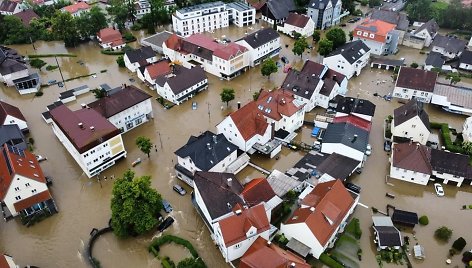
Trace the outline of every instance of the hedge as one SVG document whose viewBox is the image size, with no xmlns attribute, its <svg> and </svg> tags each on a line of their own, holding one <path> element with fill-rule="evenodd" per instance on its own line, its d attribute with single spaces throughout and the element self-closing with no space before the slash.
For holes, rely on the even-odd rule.
<svg viewBox="0 0 472 268">
<path fill-rule="evenodd" d="M 123 51 L 117 51 L 105 50 L 101 50 L 101 53 L 107 55 L 123 55 L 126 53 Z"/>
<path fill-rule="evenodd" d="M 37 58 L 54 57 L 77 57 L 77 55 L 73 54 L 64 53 L 62 54 L 32 54 L 27 56 L 30 58 Z"/>
<path fill-rule="evenodd" d="M 353 218 L 348 224 L 345 229 L 347 233 L 349 233 L 355 237 L 356 239 L 360 239 L 362 235 L 362 231 L 360 227 L 359 219 L 355 218 Z"/>
<path fill-rule="evenodd" d="M 176 236 L 170 235 L 165 235 L 163 236 L 158 238 L 151 242 L 151 244 L 149 247 L 149 251 L 154 253 L 155 250 L 157 252 L 159 251 L 159 247 L 165 244 L 167 244 L 171 242 L 181 245 L 185 247 L 189 250 L 191 254 L 194 258 L 198 258 L 198 253 L 190 242 L 182 238 Z M 150 249 L 154 247 L 154 252 L 153 250 Z"/>
<path fill-rule="evenodd" d="M 447 123 L 443 123 L 431 122 L 430 127 L 434 129 L 440 129 L 442 140 L 444 144 L 445 149 L 452 152 L 457 153 L 461 153 L 461 154 L 465 153 L 464 149 L 459 145 L 456 145 L 452 142 L 451 137 L 451 132 Z"/>
<path fill-rule="evenodd" d="M 324 264 L 331 268 L 344 268 L 344 266 L 343 265 L 339 263 L 327 254 L 326 253 L 322 253 L 319 258 L 320 261 Z"/>
</svg>

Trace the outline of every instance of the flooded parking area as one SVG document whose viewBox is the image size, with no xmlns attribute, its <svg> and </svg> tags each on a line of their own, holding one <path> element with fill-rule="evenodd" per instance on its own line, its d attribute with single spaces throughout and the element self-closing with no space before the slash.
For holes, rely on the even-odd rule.
<svg viewBox="0 0 472 268">
<path fill-rule="evenodd" d="M 110 204 L 113 179 L 99 181 L 88 179 L 57 139 L 50 128 L 41 117 L 45 107 L 58 99 L 60 92 L 86 84 L 92 89 L 106 82 L 112 87 L 130 83 L 129 78 L 139 79 L 125 69 L 119 69 L 116 63 L 116 56 L 101 55 L 98 45 L 91 42 L 67 50 L 60 42 L 35 42 L 36 52 L 31 45 L 12 46 L 22 54 L 71 53 L 78 57 L 57 58 L 65 79 L 96 72 L 97 78 L 87 77 L 66 82 L 66 87 L 51 86 L 43 89 L 44 95 L 40 97 L 21 96 L 13 89 L 0 86 L 1 99 L 19 107 L 28 121 L 32 136 L 36 140 L 34 152 L 45 156 L 49 159 L 41 163 L 44 173 L 53 177 L 52 193 L 59 208 L 59 213 L 29 228 L 24 227 L 18 221 L 0 222 L 0 250 L 9 253 L 21 265 L 31 264 L 41 267 L 88 267 L 82 254 L 91 229 L 105 227 L 111 215 Z M 123 137 L 128 156 L 99 176 L 120 176 L 139 157 L 144 161 L 133 168 L 137 176 L 152 175 L 152 185 L 175 207 L 171 215 L 177 221 L 166 231 L 190 240 L 209 267 L 227 267 L 220 253 L 211 240 L 207 229 L 191 204 L 190 195 L 180 196 L 172 190 L 172 185 L 178 182 L 173 169 L 176 159 L 173 152 L 186 143 L 190 135 L 197 135 L 207 130 L 216 131 L 215 127 L 224 117 L 237 108 L 237 101 L 243 105 L 252 99 L 252 94 L 261 88 L 270 89 L 280 86 L 286 75 L 280 70 L 268 78 L 262 76 L 259 66 L 230 81 L 221 80 L 209 74 L 209 88 L 184 104 L 165 110 L 157 101 L 153 100 L 154 120 L 126 133 Z M 420 215 L 428 215 L 431 223 L 427 226 L 417 226 L 414 230 L 419 243 L 425 247 L 426 260 L 419 262 L 414 261 L 414 267 L 443 267 L 452 243 L 442 244 L 433 238 L 434 229 L 446 225 L 454 230 L 453 240 L 461 236 L 472 244 L 472 234 L 470 230 L 471 210 L 460 210 L 463 204 L 472 204 L 472 190 L 470 186 L 459 187 L 445 186 L 446 197 L 437 198 L 431 185 L 424 187 L 393 180 L 386 184 L 385 179 L 389 166 L 387 153 L 383 151 L 382 121 L 400 105 L 394 98 L 390 103 L 373 94 L 386 95 L 393 90 L 392 72 L 366 67 L 360 76 L 349 80 L 349 96 L 371 100 L 377 107 L 369 142 L 374 148 L 361 175 L 354 175 L 351 180 L 362 187 L 360 202 L 370 208 L 358 207 L 354 215 L 360 219 L 363 235 L 361 241 L 363 252 L 361 267 L 377 267 L 371 229 L 372 206 L 384 211 L 387 204 L 391 204 L 399 208 L 416 212 Z M 153 237 L 160 235 L 156 232 L 134 239 L 120 240 L 111 234 L 107 234 L 97 241 L 93 255 L 99 259 L 103 267 L 160 267 L 160 262 L 149 253 L 147 248 Z M 267 170 L 276 169 L 284 172 L 303 157 L 303 153 L 283 148 L 279 159 L 269 159 L 257 155 L 251 156 L 251 161 Z M 426 109 L 431 121 L 446 122 L 459 131 L 465 118 L 427 105 Z M 293 66 L 300 68 L 306 59 L 321 61 L 314 50 L 304 54 L 302 59 L 291 52 L 293 41 L 282 35 L 282 55 L 287 57 Z M 135 139 L 139 136 L 148 136 L 157 147 L 159 151 L 152 151 L 149 159 L 135 146 Z M 258 24 L 252 29 L 232 27 L 215 31 L 214 37 L 225 35 L 232 40 L 242 37 L 246 31 L 252 31 L 262 26 Z M 221 100 L 219 94 L 224 87 L 235 88 L 236 99 L 230 102 L 228 108 Z M 237 177 L 241 182 L 265 175 L 251 167 L 246 167 Z M 43 83 L 50 80 L 61 80 L 59 70 L 49 72 L 44 70 L 40 72 Z M 307 143 L 311 141 L 311 127 L 303 127 L 297 139 Z M 176 252 L 164 247 L 163 252 L 178 260 L 186 257 L 189 253 L 183 250 Z M 80 97 L 71 107 L 79 110 L 80 104 L 90 102 L 95 99 L 91 93 Z M 138 81 L 132 84 L 157 97 L 155 93 Z M 453 265 L 460 265 L 460 256 L 454 256 Z M 46 63 L 55 65 L 55 58 L 45 58 Z M 395 199 L 385 198 L 387 192 L 395 194 Z M 192 110 L 192 100 L 198 104 L 198 109 Z M 401 56 L 410 60 L 409 54 Z M 415 57 L 425 56 L 416 52 Z"/>
</svg>

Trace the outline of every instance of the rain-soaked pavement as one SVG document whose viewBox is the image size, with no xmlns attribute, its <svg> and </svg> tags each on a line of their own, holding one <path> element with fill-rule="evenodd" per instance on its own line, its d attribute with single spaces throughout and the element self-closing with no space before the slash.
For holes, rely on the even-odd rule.
<svg viewBox="0 0 472 268">
<path fill-rule="evenodd" d="M 0 222 L 0 252 L 7 252 L 21 265 L 32 264 L 42 267 L 87 267 L 82 251 L 92 228 L 106 226 L 111 214 L 110 207 L 112 180 L 98 182 L 87 178 L 56 138 L 48 125 L 42 120 L 41 115 L 47 105 L 58 99 L 59 93 L 66 89 L 55 86 L 45 88 L 43 97 L 19 96 L 14 89 L 1 86 L 0 98 L 20 108 L 27 119 L 33 136 L 36 141 L 34 152 L 47 156 L 48 160 L 42 163 L 43 171 L 54 178 L 53 195 L 59 207 L 59 213 L 29 228 L 22 226 L 18 221 Z M 280 85 L 285 75 L 282 71 L 270 76 L 270 80 L 260 75 L 260 68 L 256 68 L 231 81 L 222 81 L 213 76 L 209 76 L 209 89 L 182 105 L 166 110 L 153 100 L 154 120 L 124 135 L 124 142 L 129 157 L 100 175 L 104 177 L 119 176 L 140 156 L 144 161 L 133 169 L 137 176 L 152 175 L 152 185 L 175 207 L 172 216 L 177 220 L 167 232 L 175 234 L 190 240 L 209 267 L 228 267 L 210 238 L 208 231 L 192 206 L 189 195 L 182 197 L 172 191 L 172 185 L 177 182 L 173 170 L 175 158 L 173 152 L 185 143 L 190 135 L 197 135 L 208 129 L 215 132 L 215 126 L 229 113 L 235 109 L 238 101 L 244 104 L 251 100 L 254 92 L 261 88 L 271 89 Z M 372 95 L 376 92 L 383 96 L 393 89 L 391 73 L 366 67 L 360 77 L 353 78 L 349 83 L 349 96 L 357 96 L 373 101 L 377 106 L 370 138 L 373 150 L 361 175 L 355 175 L 351 180 L 362 186 L 361 203 L 384 210 L 387 203 L 403 209 L 415 211 L 429 216 L 430 223 L 427 227 L 418 226 L 414 229 L 419 243 L 425 247 L 426 261 L 414 262 L 414 267 L 443 267 L 451 244 L 440 243 L 433 238 L 434 229 L 445 224 L 454 230 L 453 239 L 461 236 L 472 243 L 472 234 L 469 230 L 472 214 L 471 210 L 461 210 L 462 205 L 472 203 L 471 187 L 445 186 L 446 197 L 438 198 L 434 195 L 432 186 L 423 187 L 391 180 L 392 186 L 385 184 L 385 176 L 388 170 L 388 155 L 383 151 L 382 120 L 400 105 L 396 100 L 388 102 Z M 114 56 L 101 55 L 98 45 L 91 42 L 68 50 L 59 42 L 36 42 L 36 52 L 31 45 L 12 46 L 22 54 L 45 53 L 77 53 L 77 58 L 58 58 L 65 78 L 97 72 L 97 78 L 90 77 L 66 82 L 67 89 L 86 84 L 92 88 L 104 83 L 114 86 L 129 82 L 130 77 L 137 78 L 125 70 L 117 67 Z M 100 261 L 103 267 L 160 267 L 160 262 L 147 252 L 147 246 L 156 233 L 134 239 L 118 240 L 111 234 L 104 235 L 95 245 L 94 254 Z M 360 218 L 364 234 L 360 242 L 364 253 L 361 267 L 377 267 L 371 231 L 371 209 L 359 206 L 354 215 Z M 304 155 L 284 148 L 278 160 L 254 156 L 252 160 L 267 169 L 277 169 L 284 171 L 296 163 Z M 465 117 L 446 113 L 428 105 L 427 110 L 432 121 L 448 122 L 452 126 L 460 130 Z M 153 151 L 149 159 L 134 146 L 134 140 L 140 135 L 149 136 L 159 149 L 157 153 Z M 292 40 L 282 35 L 282 55 L 287 56 L 295 67 L 302 67 L 303 61 L 291 52 L 291 45 L 287 49 L 284 44 L 292 44 Z M 223 87 L 233 87 L 236 91 L 236 98 L 228 108 L 221 102 L 219 94 Z M 251 30 L 232 27 L 214 32 L 215 37 L 225 35 L 232 39 L 243 36 L 245 31 Z M 237 177 L 242 181 L 263 175 L 248 166 Z M 163 247 L 164 253 L 176 260 L 189 256 L 185 250 L 174 250 Z M 41 74 L 43 82 L 53 79 L 61 81 L 58 70 L 51 72 L 43 70 Z M 424 56 L 416 51 L 404 55 L 408 63 L 415 61 L 420 62 Z M 88 93 L 70 106 L 77 110 L 81 104 L 92 101 L 94 97 Z M 310 129 L 304 127 L 297 138 L 310 143 Z M 319 62 L 320 58 L 315 51 L 302 56 Z M 156 96 L 140 82 L 132 83 Z M 460 265 L 460 256 L 454 256 L 452 265 Z M 385 197 L 386 192 L 394 193 L 397 197 L 392 200 Z M 198 102 L 198 110 L 191 110 L 192 100 Z M 47 64 L 55 64 L 53 58 L 46 58 Z M 408 49 L 402 47 L 400 54 Z"/>
</svg>

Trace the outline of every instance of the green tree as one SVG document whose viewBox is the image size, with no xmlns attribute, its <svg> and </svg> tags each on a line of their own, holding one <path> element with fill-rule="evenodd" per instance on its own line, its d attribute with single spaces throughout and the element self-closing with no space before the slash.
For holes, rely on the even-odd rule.
<svg viewBox="0 0 472 268">
<path fill-rule="evenodd" d="M 464 249 L 467 244 L 465 239 L 462 237 L 460 237 L 456 240 L 455 240 L 452 246 L 452 248 L 458 251 L 459 252 L 460 252 Z"/>
<path fill-rule="evenodd" d="M 408 1 L 408 3 L 406 9 L 408 16 L 411 20 L 418 21 L 426 21 L 430 19 L 431 17 L 432 12 L 431 5 L 431 0 L 416 0 L 414 1 Z"/>
<path fill-rule="evenodd" d="M 369 7 L 371 8 L 380 6 L 382 2 L 381 0 L 368 0 Z"/>
<path fill-rule="evenodd" d="M 221 101 L 226 103 L 228 107 L 230 101 L 235 99 L 235 90 L 231 88 L 223 88 L 222 92 L 220 93 Z"/>
<path fill-rule="evenodd" d="M 125 0 L 112 0 L 110 3 L 110 7 L 107 8 L 108 13 L 110 14 L 113 20 L 113 21 L 117 26 L 120 31 L 123 31 L 125 28 L 125 24 L 128 19 L 128 14 L 129 16 L 128 9 L 128 5 L 126 5 Z"/>
<path fill-rule="evenodd" d="M 340 28 L 331 28 L 326 34 L 326 38 L 329 40 L 333 42 L 333 49 L 335 49 L 345 44 L 346 42 L 346 35 L 344 31 Z"/>
<path fill-rule="evenodd" d="M 259 97 L 261 91 L 257 91 L 253 93 L 253 100 L 256 101 Z"/>
<path fill-rule="evenodd" d="M 70 47 L 75 46 L 78 42 L 80 38 L 78 30 L 76 21 L 69 12 L 65 12 L 57 11 L 54 15 L 51 20 L 52 24 L 52 32 L 55 37 L 59 39 L 64 41 L 66 47 Z"/>
<path fill-rule="evenodd" d="M 299 55 L 302 59 L 302 56 L 304 52 L 308 47 L 308 42 L 307 44 L 306 38 L 303 37 L 295 41 L 294 46 L 292 50 L 292 51 L 295 55 Z"/>
<path fill-rule="evenodd" d="M 1 16 L 0 21 L 0 43 L 7 44 L 23 44 L 29 41 L 29 37 L 27 29 L 19 18 L 15 16 Z"/>
<path fill-rule="evenodd" d="M 198 260 L 192 257 L 190 257 L 184 259 L 178 263 L 177 268 L 206 268 L 206 266 L 200 258 L 198 256 Z"/>
<path fill-rule="evenodd" d="M 140 137 L 137 137 L 136 142 L 137 147 L 144 153 L 147 154 L 148 158 L 150 157 L 150 152 L 152 148 L 153 145 L 150 139 L 146 137 L 142 136 L 138 136 Z"/>
<path fill-rule="evenodd" d="M 269 80 L 272 73 L 276 73 L 278 70 L 278 68 L 274 60 L 270 59 L 264 61 L 261 67 L 261 74 L 268 77 Z"/>
<path fill-rule="evenodd" d="M 32 59 L 31 59 L 30 63 L 31 67 L 36 68 L 40 70 L 41 70 L 42 67 L 46 65 L 46 61 L 45 63 L 43 60 L 36 58 Z"/>
<path fill-rule="evenodd" d="M 104 89 L 98 88 L 96 88 L 90 91 L 94 94 L 94 95 L 96 99 L 100 99 L 106 96 L 106 91 Z"/>
<path fill-rule="evenodd" d="M 446 242 L 451 238 L 452 234 L 453 231 L 445 226 L 443 226 L 439 228 L 435 231 L 435 237 L 438 239 Z"/>
<path fill-rule="evenodd" d="M 354 0 L 346 0 L 342 1 L 342 9 L 345 10 L 349 11 L 352 15 L 354 13 L 355 9 L 355 5 Z"/>
<path fill-rule="evenodd" d="M 162 199 L 160 195 L 155 189 L 151 188 L 151 176 L 145 176 L 134 178 L 135 173 L 128 169 L 124 174 L 122 178 L 117 179 L 114 183 L 112 193 L 111 207 L 112 215 L 111 224 L 114 234 L 121 238 L 143 234 L 154 228 L 158 222 L 156 215 L 162 208 Z"/>
<path fill-rule="evenodd" d="M 318 42 L 320 41 L 321 36 L 321 32 L 319 30 L 315 30 L 312 36 L 313 37 L 313 41 L 317 43 Z"/>
<path fill-rule="evenodd" d="M 333 51 L 333 42 L 325 38 L 324 38 L 320 40 L 318 49 L 318 53 L 323 56 L 326 56 Z"/>
<path fill-rule="evenodd" d="M 298 32 L 294 31 L 292 31 L 292 37 L 296 40 L 300 39 L 302 36 L 303 35 Z"/>
<path fill-rule="evenodd" d="M 461 145 L 461 146 L 465 152 L 466 153 L 469 155 L 472 155 L 472 142 L 468 141 L 464 141 Z"/>
<path fill-rule="evenodd" d="M 461 81 L 461 78 L 459 73 L 457 72 L 451 72 L 446 75 L 446 80 L 450 80 L 450 84 L 456 84 Z"/>
<path fill-rule="evenodd" d="M 409 66 L 412 68 L 418 68 L 419 65 L 415 62 L 414 62 Z"/>
<path fill-rule="evenodd" d="M 349 34 L 349 40 L 352 41 L 353 39 L 353 31 L 350 31 Z"/>
<path fill-rule="evenodd" d="M 100 30 L 108 26 L 105 14 L 101 10 L 98 6 L 93 6 L 89 12 L 84 13 L 79 17 L 77 19 L 77 23 L 78 29 L 82 38 L 89 38 L 96 35 Z"/>
<path fill-rule="evenodd" d="M 125 63 L 123 55 L 122 55 L 118 56 L 118 57 L 116 61 L 119 67 L 125 67 Z"/>
</svg>

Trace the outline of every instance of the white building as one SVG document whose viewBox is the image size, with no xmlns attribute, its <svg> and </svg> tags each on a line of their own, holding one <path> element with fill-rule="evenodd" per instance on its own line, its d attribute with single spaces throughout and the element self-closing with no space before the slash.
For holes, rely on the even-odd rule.
<svg viewBox="0 0 472 268">
<path fill-rule="evenodd" d="M 405 99 L 410 99 L 414 98 L 422 102 L 428 103 L 431 102 L 436 81 L 438 74 L 435 72 L 424 70 L 407 67 L 400 67 L 400 69 L 393 92 L 393 97 Z"/>
<path fill-rule="evenodd" d="M 4 83 L 8 86 L 15 86 L 14 80 L 29 76 L 29 71 L 27 66 L 22 58 L 20 59 L 14 57 L 18 57 L 17 51 L 4 47 L 0 47 L 0 82 Z"/>
<path fill-rule="evenodd" d="M 418 143 L 394 143 L 392 150 L 392 154 L 390 158 L 391 165 L 390 166 L 390 172 L 389 177 L 392 178 L 414 183 L 424 185 L 426 186 L 432 174 L 431 161 L 431 148 L 425 146 Z"/>
<path fill-rule="evenodd" d="M 177 34 L 185 37 L 197 33 L 209 32 L 216 29 L 228 27 L 229 25 L 229 20 L 228 11 L 225 4 L 220 1 L 215 2 L 205 3 L 183 8 L 176 11 L 172 16 L 173 29 Z"/>
<path fill-rule="evenodd" d="M 229 262 L 237 259 L 243 256 L 243 255 L 259 236 L 267 240 L 269 239 L 270 224 L 263 204 L 260 204 L 247 209 L 236 209 L 233 215 L 221 220 L 215 224 L 215 228 L 214 239 L 226 262 Z"/>
<path fill-rule="evenodd" d="M 260 9 L 261 13 L 261 19 L 272 25 L 274 24 L 278 25 L 282 25 L 289 15 L 289 12 L 294 12 L 297 8 L 293 0 L 268 0 L 262 5 Z"/>
<path fill-rule="evenodd" d="M 440 34 L 436 35 L 432 43 L 432 51 L 441 53 L 444 56 L 450 59 L 452 59 L 460 56 L 463 51 L 464 51 L 467 45 L 467 41 L 456 38 L 452 36 L 447 36 L 439 35 Z"/>
<path fill-rule="evenodd" d="M 300 14 L 294 13 L 290 13 L 285 21 L 282 26 L 277 26 L 277 30 L 289 36 L 294 37 L 294 33 L 298 33 L 305 37 L 311 37 L 314 32 L 315 24 L 312 19 L 308 16 Z"/>
<path fill-rule="evenodd" d="M 78 17 L 82 15 L 84 13 L 89 12 L 91 8 L 87 3 L 83 2 L 77 2 L 77 3 L 67 6 L 66 6 L 61 9 L 63 12 L 67 12 L 71 14 L 74 17 Z"/>
<path fill-rule="evenodd" d="M 373 19 L 366 19 L 353 30 L 353 41 L 362 40 L 371 50 L 371 54 L 378 55 L 386 55 L 396 53 L 399 40 L 399 33 L 395 31 L 396 25 L 379 20 Z"/>
<path fill-rule="evenodd" d="M 114 165 L 117 160 L 127 155 L 122 139 L 120 130 L 99 113 L 93 109 L 84 108 L 76 111 L 72 111 L 63 104 L 49 111 L 53 121 L 52 126 L 53 131 L 59 140 L 81 168 L 87 177 L 91 178 L 106 169 Z"/>
<path fill-rule="evenodd" d="M 248 49 L 250 67 L 253 67 L 261 63 L 266 59 L 278 55 L 281 50 L 280 36 L 274 29 L 270 28 L 265 28 L 257 31 L 247 35 L 236 42 L 236 43 Z"/>
<path fill-rule="evenodd" d="M 342 2 L 341 0 L 311 0 L 308 5 L 307 13 L 315 23 L 315 27 L 323 30 L 331 26 L 339 24 L 341 18 Z"/>
<path fill-rule="evenodd" d="M 11 15 L 16 14 L 20 12 L 25 9 L 25 8 L 22 3 L 17 1 L 3 0 L 4 1 L 0 2 L 0 14 L 3 15 Z"/>
<path fill-rule="evenodd" d="M 171 65 L 172 65 L 170 61 L 166 59 L 162 59 L 154 63 L 144 66 L 138 68 L 136 72 L 139 79 L 147 84 L 151 89 L 155 89 L 156 83 L 156 79 L 161 76 L 163 75 L 167 75 L 171 73 Z"/>
<path fill-rule="evenodd" d="M 472 185 L 471 170 L 469 162 L 469 157 L 470 156 L 436 149 L 431 149 L 431 160 L 432 176 L 437 180 L 442 180 L 442 184 L 447 184 L 454 183 L 458 187 L 464 184 Z"/>
<path fill-rule="evenodd" d="M 158 61 L 157 56 L 155 52 L 153 51 L 151 47 L 141 47 L 140 49 L 130 50 L 131 51 L 126 51 L 124 57 L 125 66 L 132 72 L 136 72 L 139 67 L 142 67 Z"/>
<path fill-rule="evenodd" d="M 335 118 L 346 117 L 344 116 L 352 115 L 367 121 L 372 122 L 372 119 L 375 114 L 376 105 L 369 101 L 369 100 L 357 98 L 347 97 L 339 97 L 335 100 L 337 101 L 336 106 L 336 111 Z"/>
<path fill-rule="evenodd" d="M 472 142 L 472 116 L 470 117 L 468 117 L 464 122 L 462 134 L 464 141 L 467 141 Z"/>
<path fill-rule="evenodd" d="M 344 75 L 349 79 L 354 76 L 360 75 L 361 71 L 367 64 L 369 60 L 370 56 L 370 49 L 362 40 L 356 40 L 358 41 L 349 42 L 338 48 L 327 56 L 323 58 L 323 64 L 336 71 Z"/>
<path fill-rule="evenodd" d="M 134 15 L 136 19 L 140 19 L 146 14 L 151 13 L 151 5 L 149 1 L 147 0 L 136 0 L 134 3 L 136 12 Z"/>
<path fill-rule="evenodd" d="M 255 8 L 245 2 L 234 2 L 226 4 L 226 8 L 228 12 L 229 23 L 235 25 L 239 27 L 243 27 L 255 24 L 256 12 Z"/>
<path fill-rule="evenodd" d="M 18 108 L 5 102 L 1 101 L 0 102 L 0 124 L 3 125 L 17 125 L 22 132 L 29 132 L 27 122 L 24 116 Z"/>
<path fill-rule="evenodd" d="M 153 115 L 151 99 L 152 96 L 134 86 L 130 85 L 118 90 L 109 91 L 106 96 L 88 104 L 89 108 L 93 109 L 104 117 L 123 133 L 131 130 L 153 118 Z"/>
<path fill-rule="evenodd" d="M 425 145 L 428 140 L 430 133 L 430 125 L 429 118 L 428 114 L 424 111 L 422 103 L 414 99 L 409 101 L 409 102 L 394 110 L 394 116 L 391 125 L 392 136 L 405 139 Z"/>
<path fill-rule="evenodd" d="M 346 225 L 348 217 L 352 214 L 359 200 L 359 196 L 347 190 L 340 180 L 333 180 L 320 183 L 313 189 L 311 193 L 304 198 L 301 205 L 286 222 L 281 224 L 280 231 L 289 241 L 289 246 L 291 240 L 295 240 L 309 248 L 309 253 L 318 258 L 328 248 L 333 247 L 337 237 L 337 234 L 343 232 Z M 297 250 L 295 247 L 291 250 Z"/>
<path fill-rule="evenodd" d="M 443 110 L 454 113 L 459 114 L 470 116 L 472 115 L 472 96 L 470 93 L 472 89 L 461 85 L 454 85 L 447 83 L 441 83 L 437 82 L 434 87 L 433 96 L 430 103 L 440 106 Z"/>
<path fill-rule="evenodd" d="M 425 47 L 429 47 L 437 34 L 438 29 L 439 31 L 439 27 L 438 25 L 434 19 L 432 19 L 427 22 L 422 24 L 421 25 L 421 26 L 412 33 L 412 35 L 419 39 L 424 40 L 424 45 Z"/>
<path fill-rule="evenodd" d="M 112 28 L 103 28 L 105 29 L 101 29 L 97 35 L 97 38 L 101 47 L 105 49 L 117 50 L 122 49 L 126 45 L 122 38 L 122 36 L 120 32 L 119 31 Z"/>
</svg>

